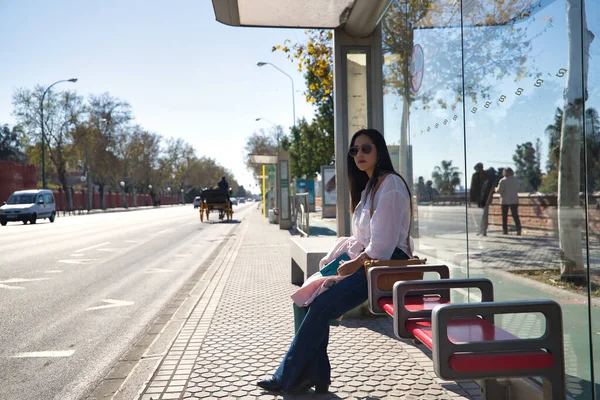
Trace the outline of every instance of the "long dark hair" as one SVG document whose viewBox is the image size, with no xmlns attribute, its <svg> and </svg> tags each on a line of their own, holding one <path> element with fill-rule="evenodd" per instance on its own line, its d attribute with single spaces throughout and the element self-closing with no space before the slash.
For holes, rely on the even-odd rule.
<svg viewBox="0 0 600 400">
<path fill-rule="evenodd" d="M 384 137 L 380 132 L 374 129 L 363 129 L 356 132 L 353 136 L 350 142 L 350 147 L 354 146 L 356 138 L 361 135 L 366 135 L 371 139 L 376 149 L 378 159 L 374 170 L 370 180 L 366 172 L 362 171 L 357 167 L 353 157 L 347 154 L 347 164 L 348 178 L 351 201 L 351 212 L 353 212 L 360 200 L 361 193 L 367 186 L 367 194 L 371 192 L 377 183 L 380 176 L 386 173 L 397 173 L 394 169 Z"/>
</svg>

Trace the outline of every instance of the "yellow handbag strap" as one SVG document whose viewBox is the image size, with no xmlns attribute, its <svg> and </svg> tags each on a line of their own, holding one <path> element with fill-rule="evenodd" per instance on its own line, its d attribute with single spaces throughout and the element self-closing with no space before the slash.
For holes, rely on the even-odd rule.
<svg viewBox="0 0 600 400">
<path fill-rule="evenodd" d="M 409 196 L 410 211 L 409 228 L 407 237 L 406 241 L 407 247 L 409 253 L 409 257 L 412 257 L 412 251 L 410 242 L 410 238 L 412 227 L 413 214 L 413 210 L 412 195 L 408 185 L 402 176 L 393 172 L 384 174 L 377 183 L 374 188 L 371 196 L 370 211 L 370 219 L 374 212 L 374 198 L 377 191 L 386 177 L 391 174 L 396 175 L 400 177 L 404 183 L 407 189 Z"/>
</svg>

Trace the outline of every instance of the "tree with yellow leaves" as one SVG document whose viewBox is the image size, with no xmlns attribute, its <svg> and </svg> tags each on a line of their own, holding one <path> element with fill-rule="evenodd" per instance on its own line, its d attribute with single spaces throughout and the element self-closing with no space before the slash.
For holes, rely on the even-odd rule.
<svg viewBox="0 0 600 400">
<path fill-rule="evenodd" d="M 320 166 L 330 164 L 334 156 L 334 125 L 333 102 L 333 56 L 332 47 L 333 33 L 329 30 L 306 30 L 307 42 L 292 44 L 288 39 L 281 45 L 273 46 L 272 51 L 282 51 L 287 54 L 288 59 L 296 64 L 300 72 L 304 72 L 306 86 L 305 95 L 307 102 L 314 104 L 316 108 L 316 114 L 314 119 L 310 124 L 303 120 L 292 130 L 292 135 L 281 143 L 289 150 L 291 157 L 291 175 L 298 178 L 304 175 L 311 177 L 315 176 L 320 170 Z M 312 144 L 307 147 L 304 142 Z"/>
</svg>

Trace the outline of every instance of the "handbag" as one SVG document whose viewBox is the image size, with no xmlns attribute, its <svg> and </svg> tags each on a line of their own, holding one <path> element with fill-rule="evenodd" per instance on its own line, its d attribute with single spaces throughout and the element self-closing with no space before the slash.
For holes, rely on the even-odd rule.
<svg viewBox="0 0 600 400">
<path fill-rule="evenodd" d="M 392 174 L 399 176 L 405 184 L 409 194 L 410 204 L 410 216 L 408 233 L 406 241 L 408 251 L 409 259 L 403 260 L 365 260 L 364 265 L 365 272 L 368 277 L 368 271 L 371 267 L 378 266 L 388 266 L 392 267 L 401 266 L 422 265 L 427 263 L 427 258 L 420 258 L 412 254 L 410 239 L 410 235 L 412 227 L 413 211 L 412 196 L 408 185 L 401 175 L 394 173 Z M 380 290 L 387 291 L 392 291 L 395 281 L 418 280 L 423 280 L 423 272 L 399 272 L 397 273 L 379 275 L 377 282 L 377 286 Z M 387 173 L 380 178 L 373 191 L 371 198 L 370 213 L 371 218 L 374 211 L 374 198 L 376 192 L 387 175 L 393 173 Z"/>
</svg>

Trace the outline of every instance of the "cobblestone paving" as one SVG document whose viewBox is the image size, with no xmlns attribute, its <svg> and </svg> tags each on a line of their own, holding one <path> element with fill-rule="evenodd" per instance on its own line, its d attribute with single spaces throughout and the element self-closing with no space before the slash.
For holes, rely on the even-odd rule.
<svg viewBox="0 0 600 400">
<path fill-rule="evenodd" d="M 153 378 L 141 396 L 140 400 L 177 399 L 234 399 L 301 399 L 305 398 L 328 399 L 441 399 L 479 399 L 479 386 L 471 382 L 458 384 L 439 380 L 432 371 L 430 356 L 409 342 L 399 341 L 394 336 L 390 318 L 343 320 L 341 326 L 331 328 L 329 352 L 332 369 L 332 384 L 328 395 L 311 394 L 276 396 L 266 393 L 255 385 L 256 381 L 270 376 L 275 370 L 293 338 L 293 316 L 290 295 L 296 287 L 290 284 L 289 233 L 260 220 L 260 213 L 253 213 L 240 227 L 239 239 L 232 243 L 214 276 L 206 293 L 212 293 L 211 299 L 202 299 Z"/>
</svg>

